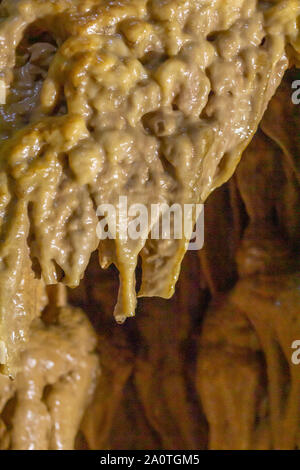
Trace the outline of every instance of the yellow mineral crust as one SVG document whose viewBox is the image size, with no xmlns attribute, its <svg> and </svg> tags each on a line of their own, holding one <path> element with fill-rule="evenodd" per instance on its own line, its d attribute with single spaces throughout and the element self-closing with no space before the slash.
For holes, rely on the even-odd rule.
<svg viewBox="0 0 300 470">
<path fill-rule="evenodd" d="M 19 315 L 21 323 L 15 322 L 13 335 L 8 332 L 16 309 L 13 299 L 25 278 L 26 269 L 47 285 L 61 281 L 73 287 L 79 284 L 91 254 L 98 246 L 101 266 L 106 267 L 114 262 L 120 271 L 120 289 L 115 315 L 119 322 L 134 314 L 136 305 L 135 272 L 139 254 L 143 262 L 143 275 L 140 296 L 171 297 L 189 239 L 148 241 L 147 234 L 137 240 L 99 242 L 96 237 L 96 208 L 100 203 L 118 204 L 119 195 L 128 196 L 128 204 L 177 203 L 199 203 L 231 176 L 243 152 L 256 130 L 268 103 L 279 84 L 288 65 L 298 60 L 300 4 L 297 0 L 267 2 L 252 0 L 191 0 L 73 1 L 5 0 L 1 3 L 0 46 L 0 76 L 6 87 L 6 104 L 1 107 L 0 132 L 2 136 L 0 160 L 1 183 L 0 216 L 1 245 L 0 250 L 0 334 L 0 354 L 6 373 L 13 373 L 16 356 L 25 339 L 29 323 L 39 310 L 39 306 L 29 314 Z M 47 44 L 47 61 L 37 70 L 32 47 L 27 43 L 31 36 L 39 36 L 40 51 Z M 25 72 L 31 86 L 25 90 L 17 76 Z M 37 86 L 38 100 L 29 94 L 33 86 Z"/>
</svg>

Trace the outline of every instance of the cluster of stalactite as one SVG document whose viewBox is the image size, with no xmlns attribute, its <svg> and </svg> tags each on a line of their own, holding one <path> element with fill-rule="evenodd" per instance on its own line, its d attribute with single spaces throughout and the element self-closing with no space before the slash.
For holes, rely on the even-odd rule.
<svg viewBox="0 0 300 470">
<path fill-rule="evenodd" d="M 117 269 L 112 267 L 105 271 L 100 269 L 96 253 L 92 256 L 85 277 L 78 288 L 68 291 L 68 301 L 63 285 L 45 290 L 39 285 L 26 294 L 30 301 L 48 305 L 43 312 L 42 318 L 33 321 L 28 345 L 22 353 L 19 371 L 14 382 L 5 376 L 0 376 L 0 447 L 4 449 L 43 449 L 72 448 L 74 440 L 76 449 L 291 449 L 300 448 L 300 366 L 292 362 L 293 343 L 300 339 L 300 131 L 300 109 L 291 101 L 292 83 L 300 73 L 291 69 L 272 101 L 255 137 L 245 153 L 234 177 L 211 195 L 205 207 L 205 246 L 200 252 L 190 251 L 184 260 L 175 296 L 170 300 L 154 298 L 140 300 L 136 317 L 119 326 L 111 315 L 119 286 Z M 137 276 L 139 288 L 141 281 L 141 272 L 138 266 Z M 90 327 L 86 314 L 92 324 L 94 331 Z"/>
<path fill-rule="evenodd" d="M 292 363 L 293 342 L 300 339 L 300 260 L 299 256 L 300 198 L 300 111 L 291 101 L 291 82 L 297 78 L 297 72 L 291 71 L 274 97 L 254 140 L 245 153 L 234 177 L 210 197 L 205 208 L 205 248 L 199 252 L 189 252 L 184 262 L 174 298 L 170 301 L 159 299 L 143 299 L 140 303 L 137 316 L 122 326 L 114 324 L 111 313 L 118 286 L 116 270 L 100 271 L 96 255 L 91 261 L 85 279 L 79 288 L 70 292 L 70 301 L 87 312 L 98 336 L 98 351 L 102 369 L 94 398 L 85 415 L 77 439 L 77 448 L 98 449 L 289 449 L 300 447 L 300 366 Z"/>
</svg>

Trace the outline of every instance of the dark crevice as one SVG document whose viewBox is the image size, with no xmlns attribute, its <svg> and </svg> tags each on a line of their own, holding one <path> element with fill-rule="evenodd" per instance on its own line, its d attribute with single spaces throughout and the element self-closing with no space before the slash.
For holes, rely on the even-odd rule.
<svg viewBox="0 0 300 470">
<path fill-rule="evenodd" d="M 216 41 L 220 35 L 224 34 L 222 33 L 226 33 L 229 32 L 225 30 L 221 30 L 219 31 L 213 31 L 210 33 L 208 35 L 206 39 L 208 40 L 206 41 L 212 42 Z"/>
<path fill-rule="evenodd" d="M 53 386 L 48 384 L 44 387 L 43 392 L 41 399 L 41 400 L 45 405 L 48 411 L 49 411 L 48 401 L 48 397 L 49 397 L 53 389 Z"/>
<path fill-rule="evenodd" d="M 158 51 L 148 51 L 140 60 L 140 61 L 145 68 L 150 70 L 155 69 L 161 64 L 165 62 L 168 58 L 167 54 L 156 52 Z"/>
<path fill-rule="evenodd" d="M 4 131 L 4 137 L 9 137 L 14 130 L 22 127 L 33 121 L 40 105 L 40 93 L 54 55 L 58 47 L 54 36 L 37 21 L 31 24 L 25 31 L 22 39 L 15 51 L 15 65 L 12 71 L 12 79 L 8 96 L 5 105 L 1 107 L 0 123 Z M 56 115 L 62 106 L 60 102 L 54 112 Z"/>
<path fill-rule="evenodd" d="M 56 261 L 57 260 L 52 259 L 53 267 L 54 265 L 56 281 L 58 282 L 62 282 L 65 276 L 65 274 L 63 270 Z"/>
<path fill-rule="evenodd" d="M 29 228 L 29 233 L 27 239 L 27 243 L 29 250 L 29 254 L 31 261 L 32 266 L 31 266 L 34 273 L 35 278 L 37 279 L 41 279 L 41 275 L 42 271 L 37 255 L 35 252 L 36 246 L 35 247 L 36 241 L 36 239 L 34 231 L 33 212 L 33 210 L 34 206 L 32 201 L 31 200 L 28 204 L 28 208 Z"/>
</svg>

